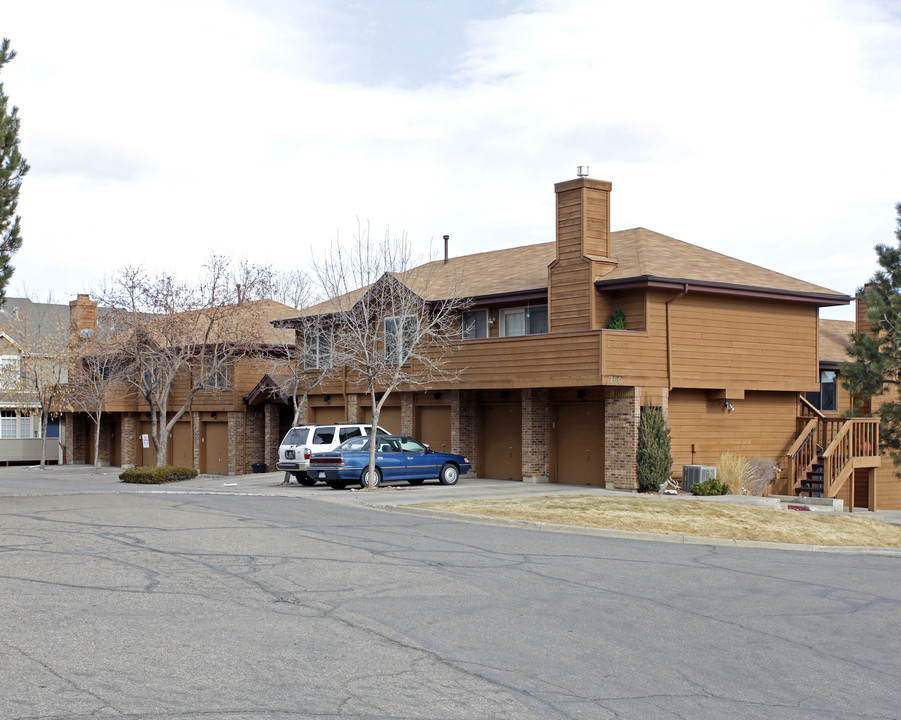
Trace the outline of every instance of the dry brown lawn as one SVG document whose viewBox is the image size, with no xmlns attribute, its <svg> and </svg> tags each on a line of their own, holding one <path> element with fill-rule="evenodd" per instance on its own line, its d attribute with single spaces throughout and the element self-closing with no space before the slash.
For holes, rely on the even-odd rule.
<svg viewBox="0 0 901 720">
<path fill-rule="evenodd" d="M 419 504 L 418 507 L 499 518 L 526 520 L 545 523 L 675 535 L 688 535 L 715 538 L 836 546 L 901 547 L 901 527 L 860 517 L 822 513 L 789 511 L 730 503 L 645 496 L 623 498 L 590 496 L 534 496 L 499 500 L 468 500 Z"/>
</svg>

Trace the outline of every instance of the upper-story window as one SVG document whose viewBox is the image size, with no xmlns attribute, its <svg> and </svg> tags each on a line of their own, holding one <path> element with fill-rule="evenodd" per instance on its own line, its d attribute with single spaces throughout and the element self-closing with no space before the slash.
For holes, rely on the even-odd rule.
<svg viewBox="0 0 901 720">
<path fill-rule="evenodd" d="M 462 315 L 463 340 L 482 338 L 488 338 L 488 313 L 487 309 L 481 309 L 472 311 L 464 311 Z"/>
<path fill-rule="evenodd" d="M 330 330 L 320 330 L 318 331 L 310 331 L 304 333 L 304 367 L 307 369 L 325 369 L 329 367 L 331 360 L 331 354 L 332 336 Z"/>
<path fill-rule="evenodd" d="M 411 314 L 406 316 L 388 318 L 384 321 L 385 335 L 385 340 L 384 344 L 386 363 L 402 365 L 407 364 L 410 360 L 410 354 L 417 329 L 417 318 Z"/>
<path fill-rule="evenodd" d="M 806 399 L 815 407 L 822 412 L 833 412 L 837 411 L 837 375 L 835 371 L 825 370 L 821 370 L 820 375 L 820 391 L 813 393 L 810 392 L 806 393 Z"/>
<path fill-rule="evenodd" d="M 548 312 L 547 305 L 537 305 L 514 308 L 505 308 L 500 310 L 500 335 L 504 337 L 548 333 Z"/>
<path fill-rule="evenodd" d="M 18 356 L 2 356 L 0 359 L 0 387 L 9 388 L 15 387 L 19 380 L 20 376 L 20 360 Z"/>
</svg>

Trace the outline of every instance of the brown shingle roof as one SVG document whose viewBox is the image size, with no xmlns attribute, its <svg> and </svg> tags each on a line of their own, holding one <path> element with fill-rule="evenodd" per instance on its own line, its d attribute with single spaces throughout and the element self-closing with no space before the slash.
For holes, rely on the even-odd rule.
<svg viewBox="0 0 901 720">
<path fill-rule="evenodd" d="M 614 282 L 647 277 L 716 285 L 732 285 L 738 288 L 763 290 L 792 294 L 810 294 L 834 298 L 839 304 L 848 300 L 846 295 L 750 263 L 642 228 L 611 232 L 610 241 L 610 255 L 617 263 L 617 267 L 603 277 L 602 282 Z M 487 296 L 548 289 L 548 266 L 556 257 L 556 242 L 550 242 L 474 254 L 426 263 L 406 273 L 403 279 L 410 288 L 425 296 L 425 300 L 439 300 L 456 295 L 477 298 Z M 304 311 L 303 316 L 329 312 L 335 306 L 327 301 Z M 361 297 L 367 288 L 345 295 L 342 306 L 347 307 Z"/>
<path fill-rule="evenodd" d="M 849 336 L 855 329 L 855 321 L 820 319 L 819 324 L 819 361 L 824 362 L 840 362 L 852 360 L 845 350 L 850 341 Z"/>
</svg>

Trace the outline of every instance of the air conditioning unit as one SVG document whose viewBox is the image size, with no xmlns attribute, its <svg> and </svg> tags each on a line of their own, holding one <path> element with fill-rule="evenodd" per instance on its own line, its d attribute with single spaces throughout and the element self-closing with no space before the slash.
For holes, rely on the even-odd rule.
<svg viewBox="0 0 901 720">
<path fill-rule="evenodd" d="M 683 465 L 682 484 L 683 491 L 690 492 L 691 486 L 696 483 L 700 483 L 712 478 L 716 478 L 716 467 L 712 466 L 692 465 Z"/>
</svg>

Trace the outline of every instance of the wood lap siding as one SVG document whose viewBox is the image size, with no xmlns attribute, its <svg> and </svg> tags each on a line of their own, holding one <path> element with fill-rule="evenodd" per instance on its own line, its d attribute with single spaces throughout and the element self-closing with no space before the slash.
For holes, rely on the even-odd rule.
<svg viewBox="0 0 901 720">
<path fill-rule="evenodd" d="M 670 304 L 670 330 L 672 346 L 672 384 L 676 387 L 738 387 L 748 389 L 818 389 L 816 349 L 817 329 L 817 308 L 774 302 L 750 302 L 730 298 L 695 295 L 689 295 Z"/>
<path fill-rule="evenodd" d="M 728 450 L 745 457 L 763 457 L 778 464 L 796 437 L 795 411 L 797 395 L 787 392 L 748 392 L 744 400 L 733 401 L 734 411 L 725 413 L 722 400 L 708 400 L 704 390 L 674 390 L 669 396 L 669 423 L 672 433 L 673 472 L 680 475 L 684 464 L 715 465 L 719 457 Z M 697 451 L 692 455 L 692 444 Z"/>
<path fill-rule="evenodd" d="M 559 387 L 574 383 L 600 384 L 600 333 L 596 332 L 566 333 L 507 338 L 466 341 L 448 360 L 448 367 L 463 372 L 462 385 L 467 388 L 522 387 Z"/>
</svg>

